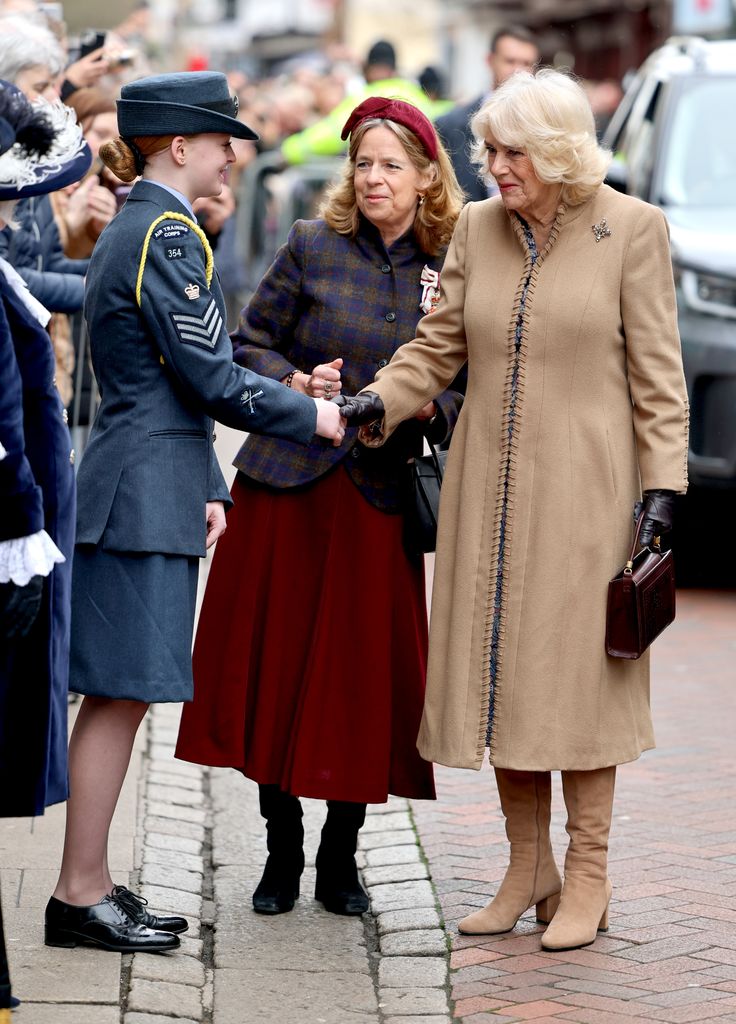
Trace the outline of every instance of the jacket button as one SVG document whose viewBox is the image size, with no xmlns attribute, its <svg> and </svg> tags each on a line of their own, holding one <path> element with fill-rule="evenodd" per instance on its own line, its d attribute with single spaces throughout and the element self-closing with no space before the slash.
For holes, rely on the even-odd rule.
<svg viewBox="0 0 736 1024">
<path fill-rule="evenodd" d="M 212 437 L 212 442 L 214 443 L 216 441 L 217 437 L 216 433 L 213 430 Z"/>
<path fill-rule="evenodd" d="M 391 323 L 395 321 L 396 320 L 396 316 L 395 312 L 390 312 L 385 315 L 385 319 L 386 321 Z"/>
<path fill-rule="evenodd" d="M 355 459 L 359 458 L 360 454 L 360 452 L 357 446 L 356 446 L 351 449 L 351 457 Z"/>
<path fill-rule="evenodd" d="M 76 453 L 74 449 L 73 448 L 70 452 L 69 457 L 69 462 L 72 467 L 75 463 L 76 457 Z"/>
<path fill-rule="evenodd" d="M 388 360 L 384 359 L 381 359 L 377 364 L 379 368 L 382 368 L 388 365 Z"/>
<path fill-rule="evenodd" d="M 68 422 L 68 412 L 66 408 L 62 409 L 62 419 L 65 424 L 69 423 Z"/>
<path fill-rule="evenodd" d="M 382 273 L 387 274 L 391 272 L 391 265 L 387 263 L 384 263 L 380 268 Z"/>
</svg>

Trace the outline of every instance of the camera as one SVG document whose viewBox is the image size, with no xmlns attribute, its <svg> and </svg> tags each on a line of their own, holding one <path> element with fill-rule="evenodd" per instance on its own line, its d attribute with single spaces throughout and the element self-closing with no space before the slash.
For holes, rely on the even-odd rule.
<svg viewBox="0 0 736 1024">
<path fill-rule="evenodd" d="M 79 57 L 82 58 L 103 47 L 105 43 L 106 33 L 99 31 L 90 29 L 80 35 L 80 40 Z"/>
</svg>

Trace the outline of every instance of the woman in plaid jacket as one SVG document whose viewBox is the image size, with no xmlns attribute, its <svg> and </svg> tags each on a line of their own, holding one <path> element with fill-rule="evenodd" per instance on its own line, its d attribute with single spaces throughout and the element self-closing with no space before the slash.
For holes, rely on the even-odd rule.
<svg viewBox="0 0 736 1024">
<path fill-rule="evenodd" d="M 367 802 L 385 802 L 389 793 L 414 798 L 434 798 L 432 767 L 418 756 L 415 744 L 423 703 L 427 637 L 423 563 L 402 548 L 401 488 L 408 460 L 421 453 L 423 431 L 439 443 L 451 432 L 463 398 L 447 390 L 398 431 L 390 445 L 373 452 L 359 445 L 353 428 L 340 449 L 317 442 L 305 447 L 277 439 L 250 436 L 234 461 L 239 471 L 231 493 L 236 503 L 210 572 L 194 653 L 195 698 L 184 711 L 176 755 L 202 764 L 234 767 L 259 783 L 260 807 L 267 824 L 268 861 L 252 901 L 257 912 L 274 914 L 292 910 L 304 864 L 300 796 L 325 799 L 328 809 L 317 858 L 316 896 L 332 913 L 359 914 L 368 909 L 367 897 L 358 882 L 354 853 Z M 343 131 L 351 144 L 342 177 L 329 193 L 318 220 L 297 222 L 243 314 L 233 338 L 236 362 L 312 396 L 329 398 L 367 386 L 400 345 L 414 338 L 417 322 L 439 300 L 441 263 L 463 200 L 454 172 L 431 123 L 413 105 L 374 96 L 355 108 Z M 348 605 L 339 594 L 339 581 L 349 574 L 366 582 L 358 598 Z"/>
</svg>

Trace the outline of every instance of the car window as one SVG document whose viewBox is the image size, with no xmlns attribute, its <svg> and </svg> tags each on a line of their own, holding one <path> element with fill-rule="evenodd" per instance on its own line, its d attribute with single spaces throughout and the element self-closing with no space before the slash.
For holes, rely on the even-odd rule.
<svg viewBox="0 0 736 1024">
<path fill-rule="evenodd" d="M 628 171 L 628 190 L 631 194 L 648 199 L 655 154 L 655 128 L 663 87 L 660 81 L 652 80 L 647 90 L 642 92 L 636 105 L 638 117 L 630 119 L 630 129 L 627 133 L 625 154 Z"/>
<path fill-rule="evenodd" d="M 736 77 L 721 76 L 708 79 L 693 80 L 686 84 L 674 108 L 663 152 L 663 172 L 660 199 L 663 205 L 709 207 L 736 206 L 736 132 L 729 128 L 736 108 Z"/>
<path fill-rule="evenodd" d="M 614 114 L 605 135 L 604 143 L 615 153 L 624 153 L 625 136 L 633 106 L 641 90 L 645 80 L 643 76 L 637 75 L 629 86 L 622 100 Z"/>
</svg>

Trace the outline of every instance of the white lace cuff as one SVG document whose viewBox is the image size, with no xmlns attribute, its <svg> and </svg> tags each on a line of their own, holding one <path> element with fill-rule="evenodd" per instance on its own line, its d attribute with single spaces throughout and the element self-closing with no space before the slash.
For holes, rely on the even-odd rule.
<svg viewBox="0 0 736 1024">
<path fill-rule="evenodd" d="M 25 586 L 34 575 L 48 576 L 55 564 L 66 561 L 65 557 L 53 542 L 47 532 L 43 530 L 29 536 L 0 541 L 0 583 L 12 582 L 20 586 Z"/>
</svg>

